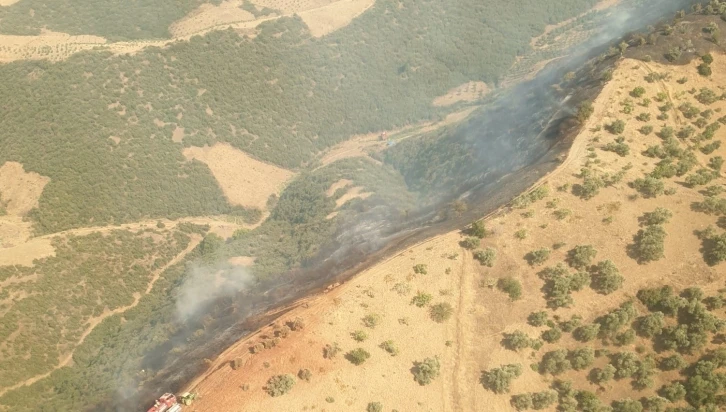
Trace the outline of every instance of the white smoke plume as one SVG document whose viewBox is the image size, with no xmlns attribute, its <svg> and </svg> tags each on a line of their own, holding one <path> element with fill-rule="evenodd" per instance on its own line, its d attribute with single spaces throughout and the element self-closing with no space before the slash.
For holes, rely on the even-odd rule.
<svg viewBox="0 0 726 412">
<path fill-rule="evenodd" d="M 211 264 L 197 263 L 187 269 L 188 274 L 181 285 L 176 303 L 177 316 L 181 320 L 186 320 L 192 315 L 199 312 L 206 304 L 220 297 L 231 296 L 251 286 L 254 282 L 254 277 L 243 267 L 221 262 Z"/>
</svg>

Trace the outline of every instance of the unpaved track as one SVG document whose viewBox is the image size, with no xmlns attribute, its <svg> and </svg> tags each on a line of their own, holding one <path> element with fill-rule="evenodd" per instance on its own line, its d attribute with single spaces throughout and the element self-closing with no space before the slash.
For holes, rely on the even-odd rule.
<svg viewBox="0 0 726 412">
<path fill-rule="evenodd" d="M 190 236 L 191 238 L 189 245 L 181 252 L 165 265 L 154 272 L 150 281 L 144 294 L 135 294 L 133 302 L 129 305 L 110 311 L 106 311 L 99 316 L 88 320 L 89 327 L 85 331 L 76 345 L 76 347 L 80 346 L 95 327 L 108 317 L 125 312 L 137 306 L 143 296 L 149 294 L 160 277 L 162 273 L 172 266 L 178 263 L 189 253 L 196 248 L 203 238 L 195 234 Z M 68 365 L 72 362 L 74 351 L 72 351 L 61 359 L 59 364 L 47 373 L 35 376 L 10 387 L 0 390 L 0 396 L 2 396 L 7 392 L 25 386 L 30 385 L 49 376 L 52 372 Z"/>
</svg>

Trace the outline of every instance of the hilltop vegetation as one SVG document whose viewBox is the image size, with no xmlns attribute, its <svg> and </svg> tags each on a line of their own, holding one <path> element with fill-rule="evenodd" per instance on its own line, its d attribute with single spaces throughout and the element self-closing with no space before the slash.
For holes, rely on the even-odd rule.
<svg viewBox="0 0 726 412">
<path fill-rule="evenodd" d="M 240 214 L 253 222 L 260 214 L 230 207 L 205 167 L 197 162 L 185 163 L 172 136 L 176 127 L 185 128 L 184 146 L 227 142 L 262 160 L 290 168 L 304 166 L 319 152 L 357 133 L 387 129 L 443 115 L 447 109 L 435 108 L 429 102 L 453 87 L 474 79 L 492 83 L 507 70 L 514 58 L 546 24 L 574 15 L 592 5 L 594 0 L 551 1 L 527 7 L 500 1 L 485 4 L 469 0 L 451 2 L 381 1 L 348 26 L 320 40 L 312 39 L 300 18 L 285 18 L 259 26 L 260 34 L 254 39 L 240 37 L 233 31 L 214 32 L 163 49 L 151 48 L 131 56 L 112 56 L 98 51 L 78 54 L 63 62 L 18 62 L 0 66 L 0 96 L 6 104 L 1 122 L 5 142 L 0 161 L 14 160 L 51 179 L 32 218 L 39 234 L 81 226 L 125 222 L 146 218 L 215 214 Z M 22 0 L 9 8 L 21 7 L 27 0 Z"/>
</svg>

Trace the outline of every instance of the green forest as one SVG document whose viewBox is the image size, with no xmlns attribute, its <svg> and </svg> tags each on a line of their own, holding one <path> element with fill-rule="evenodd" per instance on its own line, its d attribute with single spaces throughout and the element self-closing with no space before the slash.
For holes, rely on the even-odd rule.
<svg viewBox="0 0 726 412">
<path fill-rule="evenodd" d="M 433 98 L 468 80 L 482 80 L 493 85 L 546 23 L 563 19 L 587 9 L 595 1 L 495 2 L 486 5 L 470 0 L 452 2 L 426 1 L 380 2 L 349 26 L 321 39 L 312 39 L 300 18 L 286 18 L 260 25 L 260 34 L 254 39 L 242 38 L 233 31 L 214 32 L 164 49 L 152 48 L 134 55 L 116 56 L 95 51 L 78 54 L 63 62 L 17 62 L 0 66 L 0 97 L 5 103 L 1 125 L 4 143 L 0 161 L 14 160 L 51 179 L 32 218 L 39 234 L 82 226 L 125 222 L 147 218 L 229 213 L 245 214 L 251 222 L 259 216 L 255 211 L 231 210 L 204 164 L 182 161 L 181 145 L 170 140 L 175 127 L 185 127 L 184 146 L 227 142 L 262 160 L 290 168 L 304 167 L 315 154 L 357 133 L 387 129 L 441 116 L 446 112 L 430 105 Z"/>
<path fill-rule="evenodd" d="M 0 311 L 2 317 L 0 331 L 0 387 L 11 386 L 23 380 L 49 371 L 56 366 L 60 358 L 73 350 L 88 326 L 87 321 L 108 311 L 131 305 L 134 301 L 134 295 L 145 293 L 153 270 L 159 269 L 189 244 L 189 236 L 179 231 L 159 233 L 152 230 L 135 233 L 119 230 L 106 235 L 96 233 L 81 237 L 55 238 L 53 244 L 56 249 L 55 256 L 39 260 L 35 267 L 13 266 L 0 267 L 0 281 L 12 278 L 16 282 L 12 282 L 0 289 Z"/>
</svg>

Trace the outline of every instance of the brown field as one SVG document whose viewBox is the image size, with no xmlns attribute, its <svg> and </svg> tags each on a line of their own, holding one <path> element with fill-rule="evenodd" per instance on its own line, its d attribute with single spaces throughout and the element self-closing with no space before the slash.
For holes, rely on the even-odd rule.
<svg viewBox="0 0 726 412">
<path fill-rule="evenodd" d="M 207 3 L 203 4 L 198 8 L 180 20 L 172 24 L 169 29 L 173 37 L 183 37 L 187 35 L 196 33 L 205 28 L 226 24 L 230 24 L 255 20 L 255 16 L 239 7 L 243 2 L 234 0 L 232 1 L 225 1 L 218 5 L 214 5 Z"/>
<path fill-rule="evenodd" d="M 461 102 L 472 102 L 483 98 L 489 91 L 489 87 L 483 82 L 472 81 L 461 85 L 452 89 L 444 95 L 437 97 L 433 102 L 433 106 L 449 106 Z"/>
<path fill-rule="evenodd" d="M 184 148 L 183 154 L 188 160 L 196 159 L 208 165 L 230 203 L 247 207 L 255 207 L 265 211 L 267 201 L 270 195 L 280 193 L 285 183 L 294 176 L 293 172 L 259 161 L 227 144 L 215 144 L 214 146 L 201 148 L 197 147 Z"/>
<path fill-rule="evenodd" d="M 360 15 L 374 4 L 376 0 L 339 0 L 328 5 L 317 8 L 305 10 L 298 13 L 310 30 L 311 34 L 315 37 L 321 37 L 348 25 L 352 20 Z"/>
<path fill-rule="evenodd" d="M 600 295 L 589 289 L 573 293 L 574 306 L 555 311 L 564 320 L 577 313 L 587 323 L 635 294 L 640 288 L 669 284 L 678 287 L 699 285 L 708 293 L 723 286 L 725 266 L 706 266 L 694 231 L 715 223 L 718 218 L 691 210 L 691 202 L 704 199 L 698 190 L 678 184 L 682 179 L 668 180 L 665 187 L 677 189 L 674 195 L 643 199 L 627 183 L 651 170 L 656 161 L 640 154 L 648 146 L 661 142 L 655 134 L 644 136 L 636 130 L 643 124 L 633 118 L 643 111 L 658 115 L 658 104 L 645 108 L 638 106 L 632 114 L 621 113 L 621 103 L 635 86 L 643 86 L 650 98 L 666 90 L 676 107 L 683 101 L 695 101 L 686 89 L 726 85 L 725 57 L 716 55 L 715 72 L 710 80 L 696 75 L 696 62 L 683 66 L 665 66 L 624 59 L 594 104 L 595 110 L 561 166 L 538 184 L 548 184 L 550 195 L 526 209 L 502 209 L 485 220 L 493 234 L 482 241 L 482 247 L 493 247 L 498 253 L 493 269 L 482 266 L 457 244 L 464 237 L 455 231 L 421 243 L 362 273 L 349 282 L 322 295 L 308 299 L 279 323 L 301 316 L 307 326 L 300 332 L 294 332 L 275 347 L 253 355 L 248 348 L 271 334 L 273 327 L 261 331 L 231 348 L 215 361 L 209 373 L 187 389 L 197 390 L 202 398 L 194 405 L 197 411 L 336 411 L 340 410 L 363 411 L 369 402 L 382 402 L 384 410 L 415 411 L 513 411 L 508 395 L 495 395 L 478 384 L 481 371 L 509 363 L 521 363 L 525 372 L 513 382 L 511 394 L 548 389 L 553 379 L 548 375 L 540 375 L 527 367 L 545 351 L 578 346 L 567 334 L 557 345 L 546 344 L 534 358 L 528 350 L 518 353 L 504 349 L 500 343 L 502 332 L 518 329 L 536 337 L 541 330 L 525 323 L 529 313 L 547 308 L 541 290 L 543 283 L 536 274 L 543 267 L 533 268 L 523 258 L 529 251 L 562 242 L 566 245 L 553 251 L 546 265 L 563 262 L 567 250 L 578 244 L 592 244 L 598 252 L 596 260 L 613 260 L 626 280 L 621 289 L 609 295 Z M 665 258 L 645 265 L 639 264 L 625 252 L 638 229 L 638 217 L 660 206 L 673 211 L 672 221 L 666 225 Z M 621 182 L 605 189 L 588 201 L 554 188 L 582 181 L 576 176 L 592 154 L 596 152 L 595 170 L 614 173 L 630 162 L 633 166 Z M 430 320 L 426 308 L 418 308 L 408 303 L 418 289 L 433 295 L 432 303 L 449 302 L 454 308 L 454 316 L 442 325 Z M 268 378 L 277 374 L 297 374 L 302 367 L 313 371 L 309 382 L 299 379 L 288 395 L 272 398 L 263 389 Z M 604 131 L 590 131 L 616 119 L 626 120 L 625 139 L 632 152 L 625 157 L 599 149 L 616 137 Z M 441 376 L 424 388 L 415 382 L 410 371 L 414 361 L 434 356 L 441 360 Z M 597 392 L 604 402 L 627 397 L 635 399 L 653 394 L 653 389 L 635 392 L 625 380 L 609 384 L 604 392 Z M 523 284 L 523 299 L 513 302 L 493 286 L 501 276 L 512 276 Z M 366 349 L 372 356 L 360 366 L 353 365 L 341 355 L 358 346 Z M 574 381 L 575 387 L 595 392 L 598 388 L 585 380 L 586 372 L 569 371 L 561 377 Z M 651 70 L 672 72 L 671 81 L 648 83 L 642 80 Z M 336 341 L 343 351 L 335 360 L 323 359 L 322 348 Z M 558 220 L 546 203 L 554 201 L 572 212 L 566 219 Z M 394 358 L 377 346 L 390 338 L 401 351 Z M 382 316 L 376 328 L 365 328 L 360 319 L 369 314 Z M 650 124 L 680 126 L 685 120 L 674 111 L 668 120 Z M 361 344 L 353 340 L 350 333 L 364 329 L 369 337 Z M 415 275 L 412 269 L 418 262 L 428 265 L 428 275 Z M 725 147 L 708 156 L 698 153 L 698 160 L 704 165 L 712 155 L 726 155 Z M 398 283 L 410 285 L 410 292 L 400 295 L 392 289 Z M 672 376 L 664 374 L 655 376 L 655 389 Z M 242 364 L 236 371 L 224 364 L 238 358 Z M 726 102 L 720 100 L 709 108 L 726 110 Z M 640 338 L 623 349 L 632 351 L 636 345 L 646 343 Z M 513 234 L 524 229 L 526 237 L 519 241 Z M 674 81 L 684 75 L 690 80 L 682 85 Z M 721 176 L 711 184 L 723 185 L 726 181 Z M 726 132 L 720 129 L 715 138 L 722 138 Z"/>
</svg>

